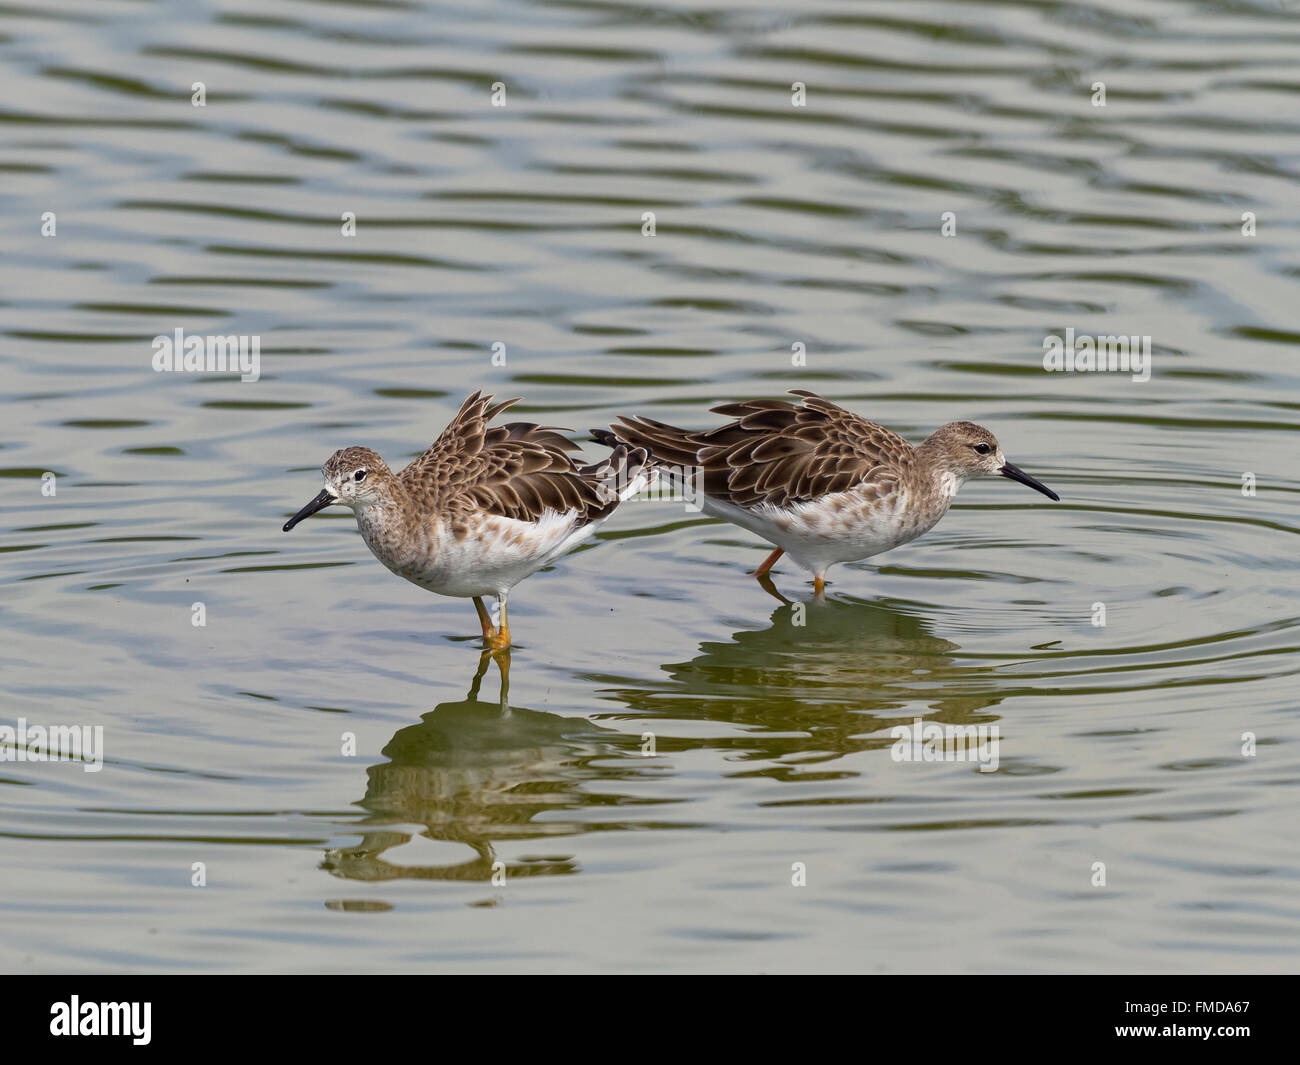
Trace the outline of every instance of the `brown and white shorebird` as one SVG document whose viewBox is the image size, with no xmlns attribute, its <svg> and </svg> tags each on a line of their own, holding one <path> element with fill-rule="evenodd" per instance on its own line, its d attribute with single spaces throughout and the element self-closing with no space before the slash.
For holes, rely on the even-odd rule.
<svg viewBox="0 0 1300 1065">
<path fill-rule="evenodd" d="M 757 534 L 777 547 L 754 573 L 762 579 L 785 552 L 814 576 L 815 592 L 823 594 L 827 569 L 835 563 L 865 559 L 907 543 L 931 529 L 948 510 L 959 488 L 969 478 L 1000 475 L 1024 484 L 1057 501 L 1060 496 L 1006 460 L 992 432 L 971 422 L 949 422 L 915 447 L 899 435 L 807 390 L 790 390 L 802 401 L 758 400 L 715 406 L 711 411 L 735 419 L 712 430 L 689 431 L 643 417 L 621 417 L 618 424 L 592 433 L 599 442 L 645 448 L 654 460 L 680 468 L 684 476 L 702 478 L 701 509 Z"/>
<path fill-rule="evenodd" d="M 325 488 L 282 526 L 285 533 L 311 514 L 335 504 L 351 507 L 368 548 L 389 570 L 421 587 L 446 596 L 472 598 L 489 648 L 501 652 L 510 646 L 506 601 L 512 586 L 588 539 L 623 501 L 647 485 L 656 472 L 644 449 L 617 444 L 606 462 L 579 468 L 568 453 L 580 447 L 560 434 L 565 430 L 520 421 L 490 427 L 491 419 L 520 400 L 512 399 L 492 405 L 493 397 L 476 392 L 467 399 L 435 443 L 396 475 L 373 449 L 353 446 L 335 452 L 322 468 Z M 499 626 L 495 625 L 482 599 L 491 594 L 499 602 Z"/>
</svg>

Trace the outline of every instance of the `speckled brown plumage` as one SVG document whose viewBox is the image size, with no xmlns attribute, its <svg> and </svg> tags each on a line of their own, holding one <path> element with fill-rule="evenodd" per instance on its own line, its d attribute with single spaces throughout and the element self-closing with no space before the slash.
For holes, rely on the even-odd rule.
<svg viewBox="0 0 1300 1065">
<path fill-rule="evenodd" d="M 547 508 L 560 513 L 575 509 L 582 525 L 608 515 L 619 501 L 609 490 L 610 462 L 579 467 L 569 455 L 580 447 L 562 435 L 559 428 L 518 421 L 490 427 L 492 418 L 520 401 L 516 398 L 493 404 L 494 397 L 477 392 L 467 398 L 460 409 L 433 445 L 396 475 L 422 512 L 442 514 L 451 519 L 482 512 L 525 521 L 537 521 Z M 616 464 L 640 466 L 647 460 L 643 449 L 625 449 L 611 457 Z"/>
<path fill-rule="evenodd" d="M 803 399 L 801 405 L 779 400 L 757 400 L 714 406 L 711 410 L 735 420 L 707 431 L 688 431 L 642 417 L 621 417 L 613 430 L 616 439 L 647 448 L 656 458 L 684 467 L 702 468 L 706 494 L 747 509 L 765 503 L 781 508 L 841 492 L 858 485 L 870 485 L 878 497 L 895 491 L 901 476 L 913 461 L 913 446 L 897 434 L 808 391 L 791 390 Z"/>
</svg>

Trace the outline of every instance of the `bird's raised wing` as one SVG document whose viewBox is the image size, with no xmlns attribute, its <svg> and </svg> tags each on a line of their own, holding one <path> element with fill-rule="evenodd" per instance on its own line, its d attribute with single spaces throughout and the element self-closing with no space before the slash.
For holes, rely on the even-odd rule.
<svg viewBox="0 0 1300 1065">
<path fill-rule="evenodd" d="M 555 427 L 519 422 L 490 426 L 493 417 L 520 401 L 516 398 L 493 404 L 494 397 L 477 392 L 469 397 L 433 445 L 401 471 L 399 478 L 432 512 L 452 514 L 478 510 L 524 521 L 537 521 L 547 509 L 562 513 L 577 510 L 582 524 L 602 516 L 618 501 L 599 474 L 605 466 L 579 468 L 568 453 L 580 449 Z"/>
</svg>

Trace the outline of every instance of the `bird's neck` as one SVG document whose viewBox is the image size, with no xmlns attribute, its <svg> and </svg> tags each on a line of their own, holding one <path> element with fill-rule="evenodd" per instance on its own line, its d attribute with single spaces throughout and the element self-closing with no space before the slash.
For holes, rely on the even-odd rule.
<svg viewBox="0 0 1300 1065">
<path fill-rule="evenodd" d="M 409 509 L 403 506 L 404 490 L 400 483 L 394 478 L 383 493 L 358 503 L 353 509 L 359 528 L 368 543 L 402 534 Z"/>
<path fill-rule="evenodd" d="M 929 471 L 929 478 L 934 490 L 943 501 L 943 506 L 945 510 L 967 479 L 967 475 L 953 468 L 949 463 L 945 462 L 942 444 L 935 438 L 937 434 L 933 434 L 915 448 L 915 457 L 921 469 Z"/>
<path fill-rule="evenodd" d="M 940 467 L 936 470 L 933 477 L 933 482 L 940 497 L 944 502 L 945 509 L 953 500 L 967 478 L 963 475 L 950 469 Z"/>
</svg>

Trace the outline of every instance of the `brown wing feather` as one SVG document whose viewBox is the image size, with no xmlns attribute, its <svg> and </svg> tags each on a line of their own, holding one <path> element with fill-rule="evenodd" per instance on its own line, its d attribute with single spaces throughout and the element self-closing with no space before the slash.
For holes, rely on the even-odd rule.
<svg viewBox="0 0 1300 1065">
<path fill-rule="evenodd" d="M 628 478 L 648 460 L 645 453 L 620 446 L 607 464 L 579 468 L 568 453 L 580 449 L 555 427 L 517 422 L 490 427 L 491 418 L 520 400 L 512 399 L 493 405 L 493 397 L 477 392 L 469 397 L 433 445 L 398 474 L 408 490 L 422 497 L 422 504 L 434 512 L 452 515 L 481 510 L 522 521 L 537 521 L 547 509 L 562 513 L 576 509 L 583 524 L 604 516 L 617 505 L 618 497 L 611 494 L 605 474 L 610 468 Z"/>
<path fill-rule="evenodd" d="M 709 431 L 691 432 L 643 417 L 622 417 L 612 429 L 620 441 L 646 448 L 655 459 L 683 467 L 702 467 L 706 494 L 748 509 L 765 503 L 783 508 L 864 484 L 874 485 L 879 496 L 889 495 L 897 486 L 902 469 L 914 461 L 912 446 L 898 435 L 810 391 L 792 390 L 803 402 L 796 404 L 780 400 L 757 400 L 716 406 L 711 410 L 734 420 Z"/>
</svg>

